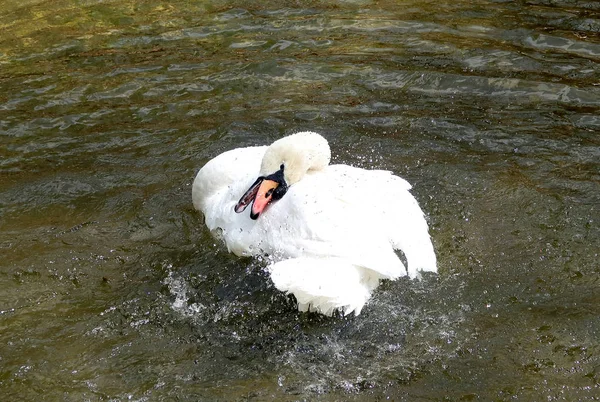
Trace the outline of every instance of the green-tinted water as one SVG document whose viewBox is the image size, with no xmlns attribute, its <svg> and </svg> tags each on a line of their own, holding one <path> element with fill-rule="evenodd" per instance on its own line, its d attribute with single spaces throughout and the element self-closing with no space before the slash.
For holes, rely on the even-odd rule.
<svg viewBox="0 0 600 402">
<path fill-rule="evenodd" d="M 0 391 L 4 400 L 349 400 L 393 399 L 421 400 L 589 400 L 600 395 L 600 234 L 598 212 L 600 204 L 600 3 L 593 1 L 448 1 L 208 2 L 40 1 L 5 1 L 0 14 Z M 197 170 L 214 155 L 235 147 L 263 144 L 298 130 L 318 130 L 330 140 L 336 162 L 392 170 L 409 181 L 430 222 L 441 273 L 416 281 L 385 282 L 359 317 L 328 318 L 296 312 L 293 300 L 274 290 L 260 262 L 234 257 L 209 236 L 191 205 L 190 185 Z"/>
</svg>

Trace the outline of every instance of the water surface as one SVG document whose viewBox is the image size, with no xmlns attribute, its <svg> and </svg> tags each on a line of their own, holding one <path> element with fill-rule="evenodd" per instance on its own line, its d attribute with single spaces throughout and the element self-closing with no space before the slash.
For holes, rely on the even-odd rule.
<svg viewBox="0 0 600 402">
<path fill-rule="evenodd" d="M 313 1 L 304 5 L 274 0 L 261 2 L 53 1 L 6 1 L 0 15 L 0 390 L 7 400 L 317 400 L 462 400 L 589 400 L 600 396 L 600 230 L 598 224 L 600 197 L 600 3 L 593 1 Z M 416 281 L 383 282 L 359 317 L 331 318 L 297 312 L 293 300 L 274 289 L 261 261 L 237 258 L 211 237 L 191 204 L 191 183 L 197 170 L 212 157 L 234 147 L 264 144 L 299 130 L 316 130 L 329 138 L 335 162 L 391 170 L 410 181 L 430 224 L 441 272 Z"/>
</svg>

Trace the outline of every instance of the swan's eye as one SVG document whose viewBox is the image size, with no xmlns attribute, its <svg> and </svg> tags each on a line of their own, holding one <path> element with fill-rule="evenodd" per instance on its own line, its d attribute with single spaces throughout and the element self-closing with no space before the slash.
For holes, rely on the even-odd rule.
<svg viewBox="0 0 600 402">
<path fill-rule="evenodd" d="M 275 189 L 276 188 L 272 188 L 270 189 L 266 192 L 265 197 L 266 198 L 270 197 L 273 193 Z"/>
<path fill-rule="evenodd" d="M 273 201 L 274 200 L 278 200 L 282 198 L 285 194 L 287 191 L 287 186 L 285 185 L 281 185 L 274 189 L 272 196 Z"/>
</svg>

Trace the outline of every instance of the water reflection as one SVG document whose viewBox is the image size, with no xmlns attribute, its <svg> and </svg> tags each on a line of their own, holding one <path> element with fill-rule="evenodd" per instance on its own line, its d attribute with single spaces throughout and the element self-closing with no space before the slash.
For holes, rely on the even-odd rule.
<svg viewBox="0 0 600 402">
<path fill-rule="evenodd" d="M 129 399 L 362 399 L 374 397 L 452 399 L 590 399 L 599 387 L 597 334 L 600 330 L 597 209 L 600 201 L 598 60 L 600 56 L 597 1 L 462 2 L 320 2 L 301 9 L 276 1 L 247 4 L 230 2 L 104 3 L 60 0 L 56 2 L 8 2 L 0 13 L 0 132 L 4 146 L 0 148 L 0 262 L 1 388 L 6 398 Z M 216 154 L 238 146 L 265 144 L 301 128 L 322 132 L 329 138 L 336 162 L 392 170 L 415 185 L 415 195 L 427 213 L 440 263 L 440 274 L 415 282 L 384 282 L 359 318 L 332 319 L 296 312 L 293 300 L 275 291 L 258 261 L 235 258 L 209 236 L 191 205 L 190 184 L 197 169 Z"/>
</svg>

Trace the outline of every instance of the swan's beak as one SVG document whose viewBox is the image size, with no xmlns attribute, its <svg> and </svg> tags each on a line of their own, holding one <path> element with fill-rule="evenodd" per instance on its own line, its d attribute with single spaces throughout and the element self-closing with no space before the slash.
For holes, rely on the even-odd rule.
<svg viewBox="0 0 600 402">
<path fill-rule="evenodd" d="M 251 219 L 256 220 L 259 216 L 272 201 L 273 199 L 273 191 L 279 186 L 278 182 L 261 177 L 253 184 L 241 198 L 234 208 L 235 212 L 238 213 L 242 213 L 251 202 L 252 206 L 250 215 Z"/>
<path fill-rule="evenodd" d="M 240 199 L 234 208 L 236 213 L 240 213 L 244 211 L 249 204 L 253 202 L 264 179 L 264 177 L 259 177 L 254 183 L 244 194 Z"/>
<path fill-rule="evenodd" d="M 251 219 L 256 220 L 264 211 L 271 202 L 281 199 L 288 189 L 288 186 L 285 180 L 284 173 L 284 164 L 281 164 L 280 169 L 274 173 L 267 176 L 260 176 L 241 198 L 234 208 L 235 212 L 242 213 L 251 202 L 252 206 L 250 215 Z"/>
<path fill-rule="evenodd" d="M 258 189 L 256 196 L 252 205 L 250 217 L 255 221 L 258 217 L 272 201 L 273 199 L 272 195 L 274 191 L 279 185 L 279 183 L 268 179 L 263 180 Z"/>
</svg>

